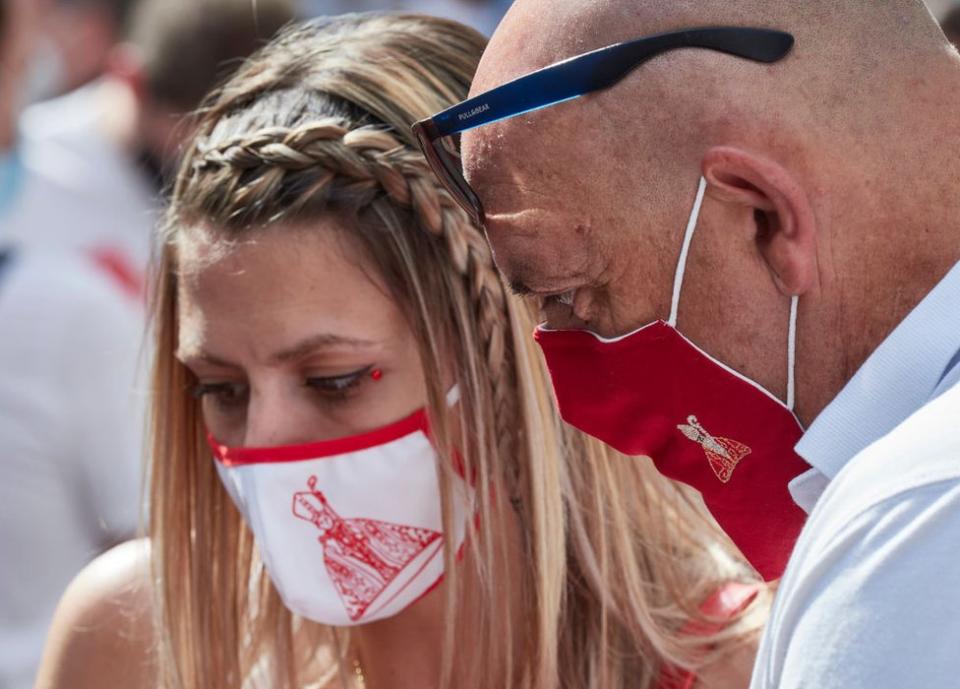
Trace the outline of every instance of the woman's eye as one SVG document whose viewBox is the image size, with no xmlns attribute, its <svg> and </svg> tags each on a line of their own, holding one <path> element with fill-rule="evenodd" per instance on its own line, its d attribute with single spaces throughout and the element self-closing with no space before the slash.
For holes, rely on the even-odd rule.
<svg viewBox="0 0 960 689">
<path fill-rule="evenodd" d="M 228 408 L 240 406 L 246 403 L 247 391 L 247 385 L 240 383 L 201 383 L 195 385 L 192 390 L 193 396 L 197 399 L 208 398 L 221 408 Z"/>
<path fill-rule="evenodd" d="M 342 397 L 350 390 L 360 385 L 369 375 L 373 369 L 373 366 L 368 366 L 361 369 L 345 374 L 337 376 L 321 377 L 310 377 L 306 379 L 305 385 L 323 394 L 335 397 Z"/>
</svg>

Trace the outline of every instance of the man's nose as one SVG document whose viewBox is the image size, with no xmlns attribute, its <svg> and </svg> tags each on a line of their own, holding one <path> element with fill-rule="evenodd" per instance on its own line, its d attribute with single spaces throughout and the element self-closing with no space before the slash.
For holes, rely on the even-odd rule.
<svg viewBox="0 0 960 689">
<path fill-rule="evenodd" d="M 578 318 L 568 307 L 561 309 L 554 309 L 552 308 L 544 309 L 544 323 L 545 327 L 551 330 L 589 330 L 590 326 L 588 322 Z"/>
<path fill-rule="evenodd" d="M 582 318 L 578 317 L 573 306 L 569 304 L 561 303 L 553 298 L 546 301 L 541 309 L 541 315 L 545 325 L 548 329 L 555 330 L 583 330 L 590 329 L 590 323 Z"/>
</svg>

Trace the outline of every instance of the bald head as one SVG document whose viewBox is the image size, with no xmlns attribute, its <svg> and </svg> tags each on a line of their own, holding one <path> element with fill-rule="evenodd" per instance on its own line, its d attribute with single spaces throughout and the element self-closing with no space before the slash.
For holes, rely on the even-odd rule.
<svg viewBox="0 0 960 689">
<path fill-rule="evenodd" d="M 787 58 L 770 66 L 707 50 L 683 49 L 659 55 L 607 90 L 468 132 L 463 136 L 464 172 L 485 206 L 488 235 L 505 278 L 522 291 L 546 296 L 574 290 L 574 308 L 549 306 L 553 325 L 587 327 L 607 336 L 622 333 L 666 315 L 683 231 L 701 174 L 709 184 L 681 298 L 680 328 L 710 352 L 776 391 L 785 388 L 784 352 L 789 297 L 801 295 L 800 412 L 809 418 L 826 404 L 875 346 L 960 256 L 955 185 L 960 173 L 954 153 L 960 134 L 955 115 L 960 87 L 960 60 L 920 0 L 848 3 L 825 0 L 678 1 L 596 0 L 517 0 L 484 54 L 472 91 L 476 94 L 555 61 L 624 40 L 677 29 L 715 25 L 775 28 L 793 33 L 797 45 Z"/>
<path fill-rule="evenodd" d="M 479 92 L 532 70 L 586 51 L 639 36 L 698 26 L 722 25 L 774 27 L 790 31 L 804 44 L 826 45 L 832 53 L 848 48 L 886 54 L 892 51 L 923 48 L 924 37 L 931 46 L 942 43 L 933 18 L 922 0 L 883 0 L 871 3 L 845 3 L 841 6 L 829 0 L 813 0 L 803 3 L 762 0 L 749 0 L 736 2 L 684 0 L 665 2 L 625 0 L 597 0 L 587 3 L 576 0 L 517 0 L 498 28 L 481 65 L 473 91 Z M 833 39 L 843 36 L 846 44 L 839 44 Z"/>
</svg>

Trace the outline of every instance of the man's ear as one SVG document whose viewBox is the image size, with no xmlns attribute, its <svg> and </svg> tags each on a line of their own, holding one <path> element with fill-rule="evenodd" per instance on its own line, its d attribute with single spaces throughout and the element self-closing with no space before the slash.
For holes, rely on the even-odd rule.
<svg viewBox="0 0 960 689">
<path fill-rule="evenodd" d="M 817 240 L 817 225 L 812 206 L 802 187 L 790 172 L 775 162 L 739 148 L 719 145 L 708 150 L 702 159 L 702 172 L 708 183 L 707 195 L 721 202 L 752 208 L 756 227 L 755 238 L 757 249 L 769 268 L 774 281 L 780 291 L 789 296 L 805 294 L 818 283 Z"/>
</svg>

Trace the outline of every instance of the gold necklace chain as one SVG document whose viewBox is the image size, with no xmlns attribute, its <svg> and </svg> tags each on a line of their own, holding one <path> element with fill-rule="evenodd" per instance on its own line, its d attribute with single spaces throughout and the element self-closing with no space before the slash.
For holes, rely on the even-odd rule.
<svg viewBox="0 0 960 689">
<path fill-rule="evenodd" d="M 366 681 L 365 676 L 359 657 L 355 655 L 353 658 L 353 671 L 355 682 L 358 686 L 365 689 L 366 685 Z"/>
</svg>

